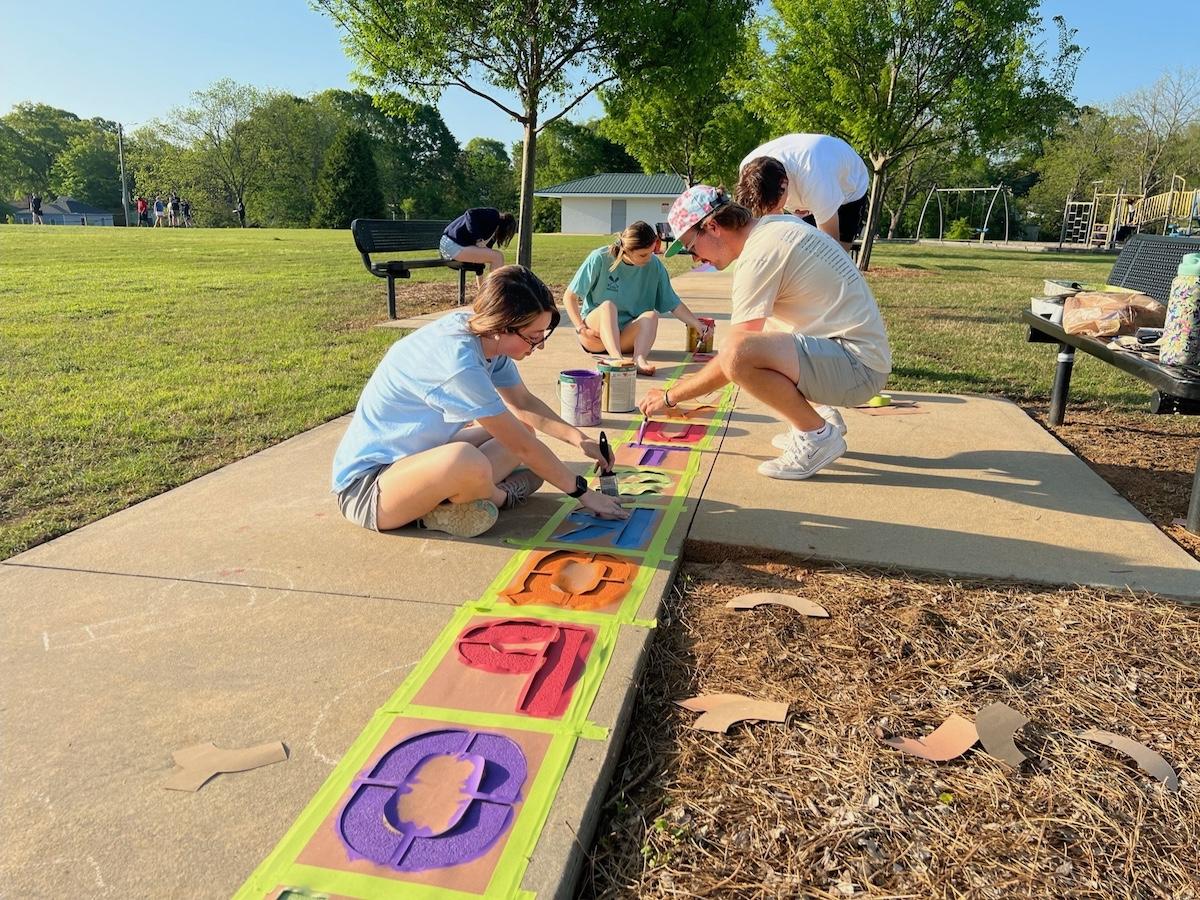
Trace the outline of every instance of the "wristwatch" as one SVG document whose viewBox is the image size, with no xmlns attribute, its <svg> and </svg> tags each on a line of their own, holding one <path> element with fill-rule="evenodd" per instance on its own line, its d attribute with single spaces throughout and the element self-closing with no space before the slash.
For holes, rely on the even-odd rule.
<svg viewBox="0 0 1200 900">
<path fill-rule="evenodd" d="M 587 480 L 581 475 L 577 475 L 575 482 L 575 490 L 568 493 L 568 496 L 577 499 L 583 496 L 589 490 Z"/>
</svg>

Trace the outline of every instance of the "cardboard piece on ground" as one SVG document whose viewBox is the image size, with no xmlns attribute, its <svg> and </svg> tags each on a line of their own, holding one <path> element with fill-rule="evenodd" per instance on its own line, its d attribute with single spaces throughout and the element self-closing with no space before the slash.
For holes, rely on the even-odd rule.
<svg viewBox="0 0 1200 900">
<path fill-rule="evenodd" d="M 663 510 L 637 507 L 629 510 L 630 514 L 626 520 L 608 520 L 580 511 L 569 513 L 551 536 L 554 541 L 633 550 L 645 549 L 649 544 L 663 515 Z"/>
<path fill-rule="evenodd" d="M 287 760 L 287 750 L 281 742 L 276 741 L 239 749 L 220 749 L 210 742 L 177 750 L 172 754 L 175 762 L 182 769 L 172 774 L 163 785 L 164 789 L 195 792 L 216 774 L 242 772 Z"/>
<path fill-rule="evenodd" d="M 787 607 L 805 616 L 820 618 L 829 618 L 829 613 L 825 608 L 806 598 L 788 594 L 769 592 L 756 592 L 739 596 L 726 604 L 727 608 L 738 610 L 752 609 L 762 605 L 779 605 Z"/>
<path fill-rule="evenodd" d="M 676 471 L 682 471 L 686 469 L 689 459 L 689 453 L 684 450 L 674 450 L 664 446 L 650 447 L 630 444 L 626 444 L 616 448 L 616 463 L 623 465 L 636 467 L 643 466 L 651 466 Z"/>
<path fill-rule="evenodd" d="M 891 405 L 883 407 L 867 407 L 863 406 L 855 407 L 857 412 L 871 416 L 897 416 L 927 414 L 928 410 L 922 408 L 916 403 L 912 401 L 893 401 Z"/>
<path fill-rule="evenodd" d="M 710 694 L 677 702 L 681 707 L 704 713 L 691 724 L 692 729 L 726 733 L 733 724 L 748 720 L 782 722 L 786 721 L 789 704 L 762 700 L 731 694 Z"/>
<path fill-rule="evenodd" d="M 883 739 L 883 743 L 903 752 L 932 761 L 948 761 L 965 753 L 979 739 L 975 724 L 955 714 L 946 719 L 938 728 L 924 738 L 895 737 Z"/>
<path fill-rule="evenodd" d="M 711 422 L 718 412 L 717 407 L 710 404 L 705 404 L 687 408 L 680 406 L 666 408 L 656 415 L 664 420 L 683 420 L 689 422 Z M 640 443 L 645 433 L 639 434 L 638 442 Z"/>
<path fill-rule="evenodd" d="M 654 420 L 649 423 L 645 430 L 642 440 L 643 445 L 652 444 L 682 445 L 698 443 L 707 433 L 705 426 L 698 424 L 690 424 L 686 421 L 674 420 L 665 422 Z"/>
<path fill-rule="evenodd" d="M 976 728 L 980 741 L 987 753 L 999 759 L 1014 769 L 1018 769 L 1027 757 L 1015 746 L 1014 737 L 1016 731 L 1028 724 L 1030 720 L 1002 702 L 995 702 L 977 711 Z"/>
<path fill-rule="evenodd" d="M 1143 744 L 1126 737 L 1109 732 L 1096 729 L 1088 729 L 1078 733 L 1077 737 L 1115 749 L 1133 759 L 1144 772 L 1163 783 L 1167 789 L 1176 793 L 1179 789 L 1177 775 L 1173 768 L 1155 751 Z"/>
</svg>

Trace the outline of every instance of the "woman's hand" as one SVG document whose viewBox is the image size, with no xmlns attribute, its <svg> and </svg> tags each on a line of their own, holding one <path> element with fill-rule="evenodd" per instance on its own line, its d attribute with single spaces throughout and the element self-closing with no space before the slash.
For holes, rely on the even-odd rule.
<svg viewBox="0 0 1200 900">
<path fill-rule="evenodd" d="M 610 465 L 609 461 L 605 458 L 600 449 L 599 443 L 585 436 L 578 444 L 579 449 L 591 460 L 596 463 L 601 471 L 607 471 Z"/>
<path fill-rule="evenodd" d="M 593 329 L 585 324 L 583 324 L 577 331 L 581 339 L 600 342 L 602 339 L 600 334 L 597 330 Z"/>
<path fill-rule="evenodd" d="M 597 491 L 593 490 L 584 494 L 580 499 L 580 504 L 589 512 L 603 519 L 627 519 L 630 515 L 628 511 L 622 507 L 616 499 Z"/>
</svg>

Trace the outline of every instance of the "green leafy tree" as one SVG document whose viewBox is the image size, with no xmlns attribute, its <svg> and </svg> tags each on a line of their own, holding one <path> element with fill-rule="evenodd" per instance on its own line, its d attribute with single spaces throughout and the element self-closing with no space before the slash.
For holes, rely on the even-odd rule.
<svg viewBox="0 0 1200 900">
<path fill-rule="evenodd" d="M 93 130 L 73 137 L 64 151 L 57 155 L 51 171 L 51 190 L 58 196 L 68 196 L 93 206 L 115 212 L 121 210 L 121 188 L 116 135 L 106 131 Z"/>
<path fill-rule="evenodd" d="M 512 163 L 503 143 L 497 140 L 476 137 L 470 140 L 464 148 L 461 157 L 462 177 L 460 187 L 462 198 L 460 205 L 466 208 L 474 206 L 487 206 L 510 212 L 516 205 L 518 198 Z"/>
<path fill-rule="evenodd" d="M 376 166 L 368 137 L 361 129 L 346 127 L 338 133 L 329 149 L 317 183 L 312 222 L 313 228 L 348 228 L 352 220 L 359 217 L 380 218 L 384 213 Z"/>
<path fill-rule="evenodd" d="M 259 174 L 256 178 L 255 207 L 257 217 L 264 225 L 278 227 L 307 227 L 312 218 L 315 189 L 325 156 L 342 122 L 341 117 L 327 107 L 287 94 L 270 95 L 252 114 L 251 124 L 261 142 Z"/>
<path fill-rule="evenodd" d="M 521 173 L 518 261 L 527 266 L 531 259 L 533 200 L 537 137 L 544 127 L 561 118 L 596 89 L 623 76 L 643 75 L 650 69 L 680 61 L 702 38 L 682 32 L 691 17 L 680 15 L 693 7 L 728 4 L 748 11 L 748 0 L 645 0 L 636 4 L 614 4 L 597 0 L 502 0 L 489 4 L 444 3 L 439 0 L 315 0 L 344 29 L 346 49 L 362 67 L 361 81 L 384 90 L 396 84 L 434 103 L 447 87 L 458 87 L 489 101 L 524 127 Z"/>
<path fill-rule="evenodd" d="M 1058 239 L 1065 202 L 1069 199 L 1091 199 L 1094 182 L 1104 183 L 1114 170 L 1116 149 L 1120 141 L 1116 120 L 1100 109 L 1085 108 L 1079 113 L 1064 117 L 1046 146 L 1045 155 L 1036 163 L 1037 183 L 1029 193 L 1030 210 L 1038 224 L 1043 239 Z"/>
<path fill-rule="evenodd" d="M 195 153 L 195 179 L 203 184 L 219 184 L 231 203 L 245 203 L 250 189 L 261 172 L 264 143 L 263 130 L 253 128 L 252 120 L 255 114 L 267 102 L 267 95 L 252 86 L 238 84 L 230 79 L 221 79 L 207 89 L 193 94 L 191 106 L 175 110 L 170 120 L 162 126 L 165 137 Z"/>
<path fill-rule="evenodd" d="M 52 170 L 59 155 L 66 150 L 72 138 L 83 136 L 96 128 L 94 124 L 82 121 L 73 113 L 40 103 L 20 103 L 0 119 L 0 188 L 6 197 L 17 197 L 33 192 L 51 195 Z"/>
<path fill-rule="evenodd" d="M 972 145 L 987 149 L 1003 135 L 1047 131 L 1070 106 L 1069 96 L 1081 50 L 1060 16 L 1058 49 L 1050 53 L 1036 40 L 1042 25 L 1035 0 L 774 0 L 775 15 L 767 19 L 764 31 L 766 50 L 750 85 L 750 100 L 756 111 L 778 131 L 820 131 L 844 137 L 865 156 L 872 171 L 866 238 L 859 259 L 860 268 L 867 269 L 882 207 L 885 180 L 892 163 L 921 148 Z"/>
</svg>

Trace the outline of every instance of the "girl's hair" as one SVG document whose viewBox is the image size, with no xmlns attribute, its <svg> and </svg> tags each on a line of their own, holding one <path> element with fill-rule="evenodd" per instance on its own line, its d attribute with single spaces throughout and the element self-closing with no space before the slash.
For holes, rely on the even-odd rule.
<svg viewBox="0 0 1200 900">
<path fill-rule="evenodd" d="M 551 312 L 550 330 L 558 326 L 560 316 L 554 298 L 548 287 L 528 268 L 517 265 L 508 265 L 494 269 L 485 282 L 472 306 L 473 312 L 467 322 L 469 330 L 476 335 L 480 335 L 515 332 L 528 325 L 544 312 Z"/>
<path fill-rule="evenodd" d="M 654 247 L 658 239 L 657 233 L 649 224 L 643 221 L 636 221 L 626 227 L 608 249 L 613 259 L 610 271 L 615 270 L 627 254 L 640 250 Z"/>
<path fill-rule="evenodd" d="M 744 228 L 750 223 L 754 216 L 750 209 L 730 197 L 723 185 L 717 188 L 718 193 L 716 198 L 718 205 L 716 211 L 711 214 L 710 219 L 720 225 L 722 229 L 733 230 L 739 230 Z"/>
<path fill-rule="evenodd" d="M 736 199 L 738 203 L 750 209 L 757 217 L 777 207 L 784 194 L 783 182 L 787 179 L 786 168 L 777 160 L 768 156 L 760 156 L 749 161 L 741 171 L 736 189 Z"/>
<path fill-rule="evenodd" d="M 517 223 L 514 217 L 511 213 L 501 212 L 499 216 L 499 222 L 495 234 L 495 245 L 502 247 L 507 246 L 511 241 L 517 230 Z"/>
</svg>

